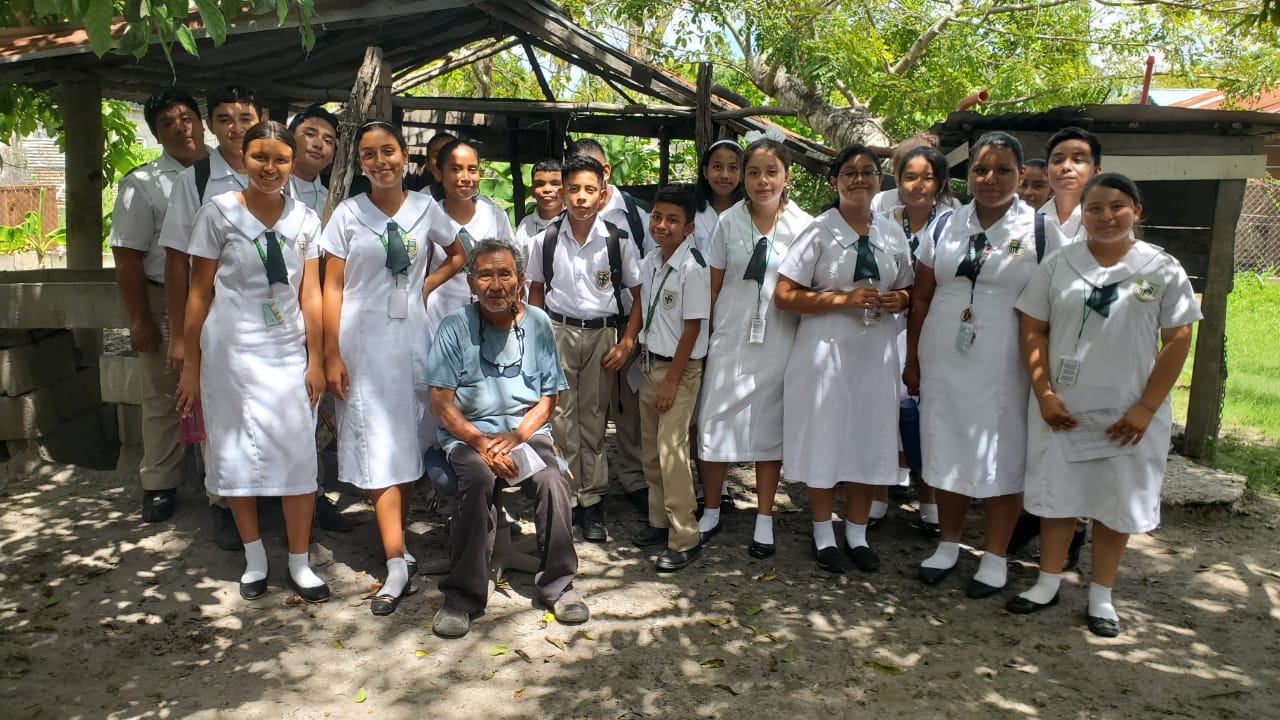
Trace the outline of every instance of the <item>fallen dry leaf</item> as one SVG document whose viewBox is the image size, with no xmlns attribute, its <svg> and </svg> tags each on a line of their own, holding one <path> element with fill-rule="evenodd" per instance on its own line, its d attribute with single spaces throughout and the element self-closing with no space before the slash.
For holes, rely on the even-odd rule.
<svg viewBox="0 0 1280 720">
<path fill-rule="evenodd" d="M 731 618 L 726 617 L 722 618 L 705 619 L 705 622 L 710 625 L 717 627 L 723 626 L 731 620 Z"/>
<path fill-rule="evenodd" d="M 700 663 L 702 667 L 711 669 L 724 667 L 725 661 L 721 658 L 710 658 L 712 659 L 705 660 Z"/>
<path fill-rule="evenodd" d="M 415 656 L 419 658 L 424 657 L 428 655 L 428 651 L 421 649 L 415 650 Z"/>
<path fill-rule="evenodd" d="M 868 660 L 863 663 L 863 667 L 876 670 L 883 673 L 891 675 L 898 676 L 905 674 L 905 670 L 899 667 Z"/>
<path fill-rule="evenodd" d="M 354 699 L 355 703 L 364 703 L 368 696 L 367 692 L 365 688 L 359 688 L 355 694 Z"/>
<path fill-rule="evenodd" d="M 522 687 L 515 691 L 514 690 L 513 697 L 516 698 L 520 698 L 525 692 L 526 688 L 522 686 Z"/>
<path fill-rule="evenodd" d="M 332 647 L 339 649 L 344 649 L 343 643 L 339 640 L 336 639 L 332 641 Z"/>
<path fill-rule="evenodd" d="M 532 657 L 528 653 L 522 649 L 514 650 L 515 654 L 528 663 L 532 663 L 533 661 Z"/>
<path fill-rule="evenodd" d="M 545 640 L 560 650 L 565 652 L 566 648 L 565 643 L 561 640 L 548 635 L 549 636 L 545 636 Z"/>
<path fill-rule="evenodd" d="M 744 612 L 746 616 L 753 616 L 763 612 L 763 608 L 757 606 L 748 607 Z"/>
<path fill-rule="evenodd" d="M 507 646 L 500 644 L 494 644 L 489 651 L 490 656 L 501 656 L 509 653 L 512 651 Z"/>
</svg>

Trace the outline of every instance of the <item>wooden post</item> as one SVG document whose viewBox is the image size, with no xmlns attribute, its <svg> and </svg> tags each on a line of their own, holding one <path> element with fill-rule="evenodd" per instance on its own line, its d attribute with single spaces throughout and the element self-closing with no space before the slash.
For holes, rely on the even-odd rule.
<svg viewBox="0 0 1280 720">
<path fill-rule="evenodd" d="M 509 142 L 510 168 L 512 179 L 512 200 L 514 207 L 514 215 L 516 226 L 522 220 L 525 214 L 525 188 L 522 175 L 520 151 L 521 151 L 519 134 L 521 129 L 519 118 L 512 115 L 509 120 L 508 135 Z"/>
<path fill-rule="evenodd" d="M 714 141 L 714 129 L 711 116 L 711 99 L 712 67 L 709 62 L 699 63 L 697 77 L 695 121 L 695 143 L 697 156 L 699 160 Z"/>
<path fill-rule="evenodd" d="M 664 125 L 659 127 L 660 157 L 659 180 L 659 187 L 665 187 L 669 181 L 670 161 L 670 132 L 668 127 Z"/>
<path fill-rule="evenodd" d="M 377 47 L 368 47 L 358 72 L 342 117 L 342 126 L 330 176 L 329 196 L 322 214 L 322 220 L 327 221 L 338 204 L 344 199 L 358 169 L 357 150 L 354 137 L 359 128 L 370 120 L 391 120 L 391 74 L 383 59 L 382 50 Z"/>
<path fill-rule="evenodd" d="M 67 268 L 102 268 L 103 219 L 102 196 L 103 183 L 102 166 L 104 151 L 100 84 L 95 79 L 75 79 L 61 82 L 62 101 L 65 135 L 65 159 L 67 250 Z"/>
<path fill-rule="evenodd" d="M 1217 438 L 1221 417 L 1221 402 L 1226 374 L 1224 351 L 1226 344 L 1226 307 L 1233 280 L 1235 234 L 1246 186 L 1246 180 L 1220 180 L 1218 186 L 1205 286 L 1202 298 L 1202 312 L 1204 316 L 1198 327 L 1183 453 L 1190 457 L 1200 457 L 1204 454 L 1208 441 Z"/>
</svg>

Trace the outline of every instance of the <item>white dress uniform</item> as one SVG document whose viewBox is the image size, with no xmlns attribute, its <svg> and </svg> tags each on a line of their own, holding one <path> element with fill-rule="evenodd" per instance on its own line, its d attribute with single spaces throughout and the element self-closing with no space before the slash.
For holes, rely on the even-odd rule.
<svg viewBox="0 0 1280 720">
<path fill-rule="evenodd" d="M 311 181 L 303 180 L 292 174 L 289 179 L 288 194 L 305 205 L 318 214 L 321 213 L 328 198 L 329 191 L 321 181 L 319 174 Z"/>
<path fill-rule="evenodd" d="M 429 419 L 424 399 L 426 362 L 430 346 L 426 309 L 420 299 L 429 254 L 443 254 L 439 248 L 427 248 L 427 218 L 434 201 L 427 195 L 410 191 L 394 218 L 387 218 L 364 193 L 344 201 L 334 212 L 321 238 L 322 250 L 346 261 L 338 346 L 351 381 L 346 402 L 337 401 L 338 479 L 365 489 L 378 489 L 417 480 L 423 474 L 420 427 Z M 386 267 L 385 234 L 389 220 L 395 220 L 412 263 L 405 274 L 395 275 Z M 393 294 L 407 292 L 407 311 L 392 313 Z"/>
<path fill-rule="evenodd" d="M 895 210 L 904 206 L 897 187 L 881 191 L 874 195 L 870 206 L 873 214 L 882 215 L 889 215 Z M 962 205 L 952 196 L 946 199 L 939 199 L 937 205 L 940 213 L 945 210 L 951 210 L 958 209 Z"/>
<path fill-rule="evenodd" d="M 742 279 L 760 235 L 743 200 L 721 214 L 706 257 L 709 267 L 724 270 L 723 283 L 715 303 L 702 388 L 699 420 L 700 458 L 715 462 L 777 461 L 782 459 L 782 404 L 783 376 L 799 318 L 794 313 L 779 311 L 773 301 L 779 265 L 790 244 L 814 219 L 792 202 L 788 202 L 768 240 L 768 260 L 763 283 Z M 763 343 L 748 343 L 752 324 L 758 314 L 766 322 Z"/>
<path fill-rule="evenodd" d="M 1063 247 L 1083 239 L 1081 206 L 1077 203 L 1073 208 L 1066 222 L 1060 222 L 1054 198 L 1051 198 L 1037 211 L 1045 215 L 1045 228 L 1048 247 Z"/>
<path fill-rule="evenodd" d="M 936 228 L 940 222 L 944 223 L 950 221 L 948 216 L 953 210 L 950 205 L 943 203 L 938 203 L 933 216 L 921 229 L 914 233 L 910 233 L 908 228 L 903 233 L 907 238 L 908 245 L 911 251 L 911 261 L 914 263 L 918 255 L 920 245 L 926 242 L 932 245 Z M 905 366 L 907 347 L 907 335 L 909 320 L 909 310 L 896 315 L 897 328 L 898 332 L 897 343 L 900 365 Z M 902 228 L 902 218 L 901 207 L 890 212 L 888 216 L 898 227 Z M 903 384 L 901 390 L 902 397 L 908 397 L 908 391 Z"/>
<path fill-rule="evenodd" d="M 477 206 L 471 221 L 464 225 L 452 219 L 444 209 L 443 203 L 435 203 L 428 216 L 427 239 L 443 248 L 458 240 L 469 257 L 473 244 L 485 239 L 500 239 L 514 244 L 514 237 L 507 214 L 486 197 L 476 196 L 474 201 Z M 460 271 L 434 291 L 428 300 L 427 313 L 428 331 L 433 338 L 441 320 L 451 312 L 469 303 L 472 299 L 467 272 Z M 443 264 L 446 256 L 444 252 L 430 246 L 432 250 L 427 273 L 433 272 Z"/>
<path fill-rule="evenodd" d="M 719 215 L 709 201 L 707 206 L 695 214 L 695 227 L 691 236 L 693 240 L 694 245 L 704 257 L 707 256 L 713 235 L 718 222 Z"/>
<path fill-rule="evenodd" d="M 197 212 L 203 204 L 224 193 L 244 190 L 247 186 L 246 175 L 233 171 L 216 148 L 209 153 L 210 174 L 202 199 L 198 191 L 195 175 L 195 165 L 185 168 L 178 176 L 173 186 L 159 240 L 160 246 L 186 253 L 191 240 L 194 220 Z"/>
<path fill-rule="evenodd" d="M 317 258 L 320 221 L 313 211 L 287 197 L 284 212 L 271 229 L 265 226 L 228 192 L 206 203 L 196 215 L 189 250 L 193 256 L 218 260 L 213 299 L 201 335 L 201 399 L 207 435 L 205 484 L 208 491 L 220 496 L 289 496 L 316 491 L 317 459 L 313 441 L 316 419 L 305 385 L 307 353 L 304 321 L 299 301 L 304 259 Z M 268 229 L 276 233 L 288 274 L 288 283 L 268 284 L 265 267 Z M 272 317 L 271 306 L 279 310 L 280 320 Z"/>
<path fill-rule="evenodd" d="M 1016 308 L 1029 316 L 1049 322 L 1049 370 L 1054 389 L 1072 414 L 1098 410 L 1112 410 L 1116 420 L 1140 400 L 1156 361 L 1159 329 L 1191 324 L 1202 318 L 1191 284 L 1178 261 L 1155 246 L 1138 240 L 1119 263 L 1101 268 L 1084 242 L 1078 242 L 1047 258 L 1020 297 Z M 1170 401 L 1166 396 L 1142 440 L 1129 452 L 1112 443 L 1113 454 L 1096 459 L 1069 461 L 1064 451 L 1071 432 L 1054 433 L 1040 416 L 1038 401 L 1032 396 L 1028 406 L 1028 454 L 1025 507 L 1034 514 L 1049 518 L 1092 517 L 1115 531 L 1140 534 L 1155 529 L 1160 520 L 1160 492 L 1169 448 L 1172 421 Z M 1117 292 L 1107 316 L 1092 310 L 1086 317 L 1084 305 L 1092 289 L 1114 284 Z M 1077 380 L 1070 386 L 1057 382 L 1062 356 L 1074 355 L 1080 362 Z"/>
<path fill-rule="evenodd" d="M 783 395 L 783 461 L 788 479 L 803 482 L 813 488 L 831 488 L 841 481 L 890 486 L 899 483 L 897 448 L 900 373 L 895 316 L 890 313 L 857 309 L 802 315 L 786 367 Z M 847 292 L 859 287 L 875 286 L 880 293 L 910 287 L 914 278 L 909 248 L 900 228 L 884 216 L 874 216 L 867 239 L 874 254 L 879 280 L 855 279 L 860 237 L 835 208 L 822 213 L 792 244 L 777 273 L 818 292 Z"/>
<path fill-rule="evenodd" d="M 1026 401 L 1030 387 L 1019 351 L 1019 319 L 1013 305 L 1037 268 L 1034 234 L 1034 209 L 1016 198 L 1003 217 L 984 231 L 976 217 L 973 202 L 954 212 L 936 244 L 922 243 L 918 249 L 918 262 L 934 270 L 937 285 L 923 326 L 918 351 L 921 375 L 920 400 L 923 475 L 932 487 L 972 497 L 983 498 L 1022 492 L 1026 457 Z M 984 232 L 991 248 L 974 284 L 956 271 L 971 252 L 971 236 Z M 975 334 L 972 346 L 963 352 L 958 346 L 963 311 L 971 305 Z"/>
</svg>

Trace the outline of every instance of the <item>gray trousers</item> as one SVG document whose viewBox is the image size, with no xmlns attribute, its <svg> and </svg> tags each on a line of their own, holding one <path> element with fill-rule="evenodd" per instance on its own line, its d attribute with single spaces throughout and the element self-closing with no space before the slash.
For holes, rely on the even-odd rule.
<svg viewBox="0 0 1280 720">
<path fill-rule="evenodd" d="M 450 572 L 440 583 L 445 606 L 474 615 L 483 611 L 487 603 L 491 564 L 497 526 L 495 496 L 500 482 L 476 451 L 467 445 L 461 445 L 451 452 L 449 460 L 458 478 L 459 502 L 452 521 L 449 539 Z M 550 607 L 572 586 L 578 563 L 571 532 L 571 506 L 569 485 L 559 469 L 551 438 L 545 434 L 537 434 L 528 442 L 547 465 L 524 482 L 533 483 L 536 493 L 535 523 L 540 566 L 534 576 L 538 599 Z"/>
</svg>

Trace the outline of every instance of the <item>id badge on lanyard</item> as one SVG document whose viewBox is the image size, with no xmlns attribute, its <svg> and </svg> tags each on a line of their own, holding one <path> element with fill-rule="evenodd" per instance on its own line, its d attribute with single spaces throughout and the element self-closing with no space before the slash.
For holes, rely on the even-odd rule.
<svg viewBox="0 0 1280 720">
<path fill-rule="evenodd" d="M 278 299 L 274 295 L 270 295 L 262 305 L 264 320 L 266 327 L 276 327 L 284 324 L 285 319 Z"/>
<path fill-rule="evenodd" d="M 388 307 L 387 311 L 389 319 L 403 319 L 407 318 L 408 306 L 408 289 L 399 287 L 399 276 L 395 277 L 396 286 L 390 292 L 388 299 Z"/>
<path fill-rule="evenodd" d="M 972 308 L 966 308 L 962 314 L 962 319 L 959 326 L 955 343 L 958 350 L 962 352 L 967 352 L 975 342 L 977 334 L 973 319 Z"/>
</svg>

